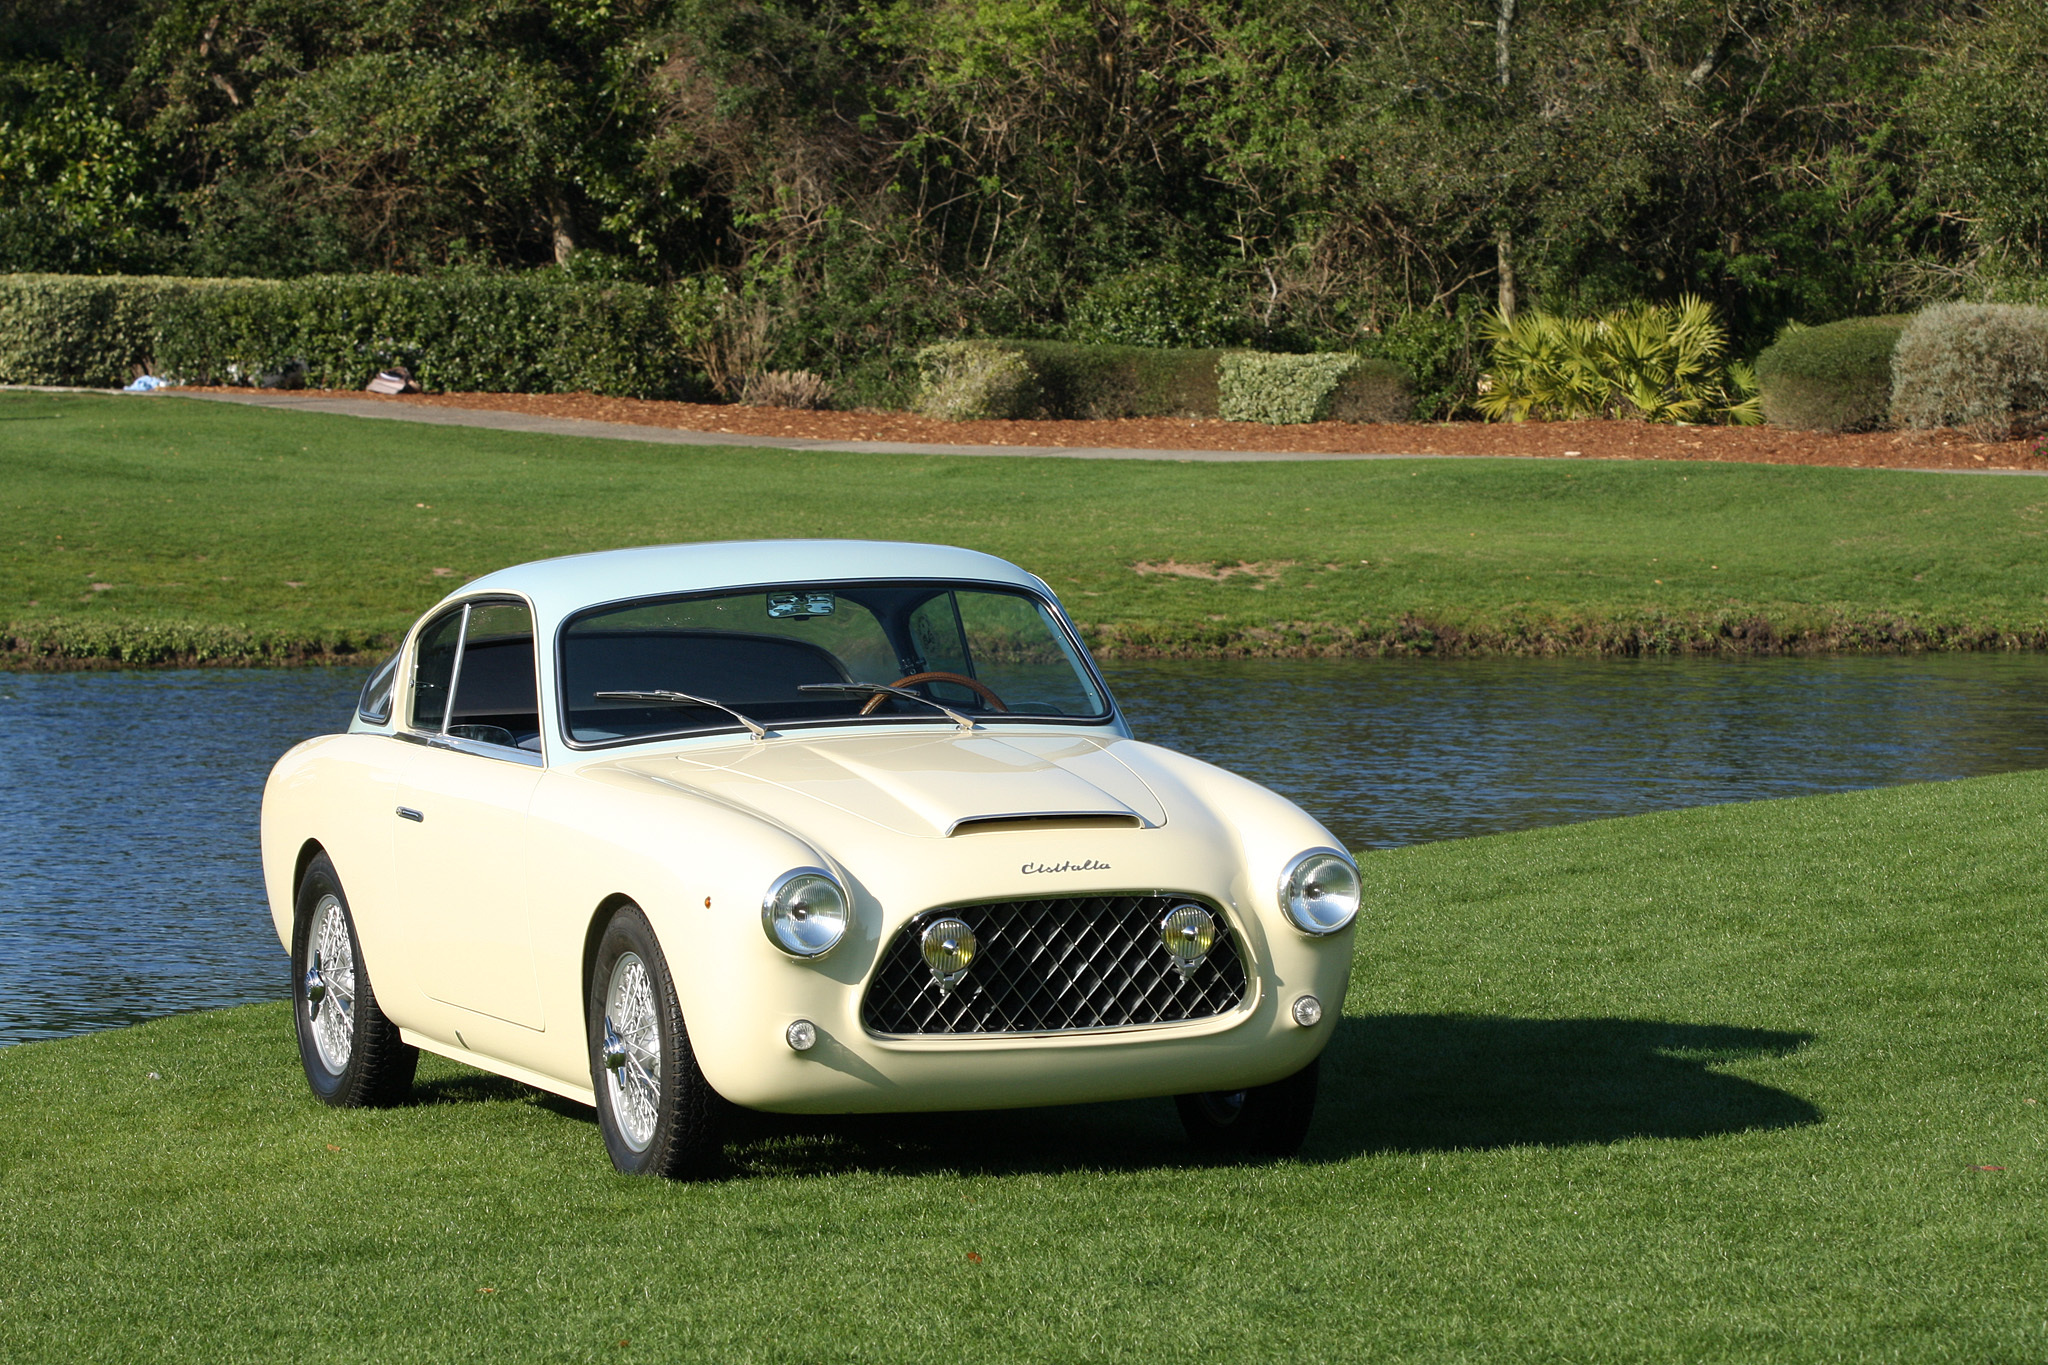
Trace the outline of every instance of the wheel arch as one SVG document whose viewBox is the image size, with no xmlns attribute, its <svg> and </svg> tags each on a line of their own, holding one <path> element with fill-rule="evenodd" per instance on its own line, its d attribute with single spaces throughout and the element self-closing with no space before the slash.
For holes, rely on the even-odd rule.
<svg viewBox="0 0 2048 1365">
<path fill-rule="evenodd" d="M 327 853 L 324 846 L 317 838 L 308 838 L 302 844 L 295 857 L 290 888 L 290 893 L 295 914 L 299 892 L 311 863 L 317 857 Z M 335 875 L 340 876 L 338 867 Z"/>
<path fill-rule="evenodd" d="M 591 978 L 599 945 L 606 927 L 620 908 L 627 906 L 638 906 L 633 897 L 621 892 L 614 892 L 603 898 L 594 909 L 586 926 L 580 960 L 579 986 L 578 995 L 583 1009 L 578 1022 L 579 1032 L 589 1015 Z"/>
</svg>

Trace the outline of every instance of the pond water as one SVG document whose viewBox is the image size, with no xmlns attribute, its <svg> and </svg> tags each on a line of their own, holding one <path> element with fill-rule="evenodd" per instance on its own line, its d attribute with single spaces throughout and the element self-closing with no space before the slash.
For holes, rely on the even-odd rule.
<svg viewBox="0 0 2048 1365">
<path fill-rule="evenodd" d="M 1106 672 L 1140 737 L 1188 751 L 1280 789 L 1323 819 L 1351 848 L 1382 847 L 1694 805 L 1866 787 L 2048 766 L 2048 656 L 1949 656 L 1935 658 L 1724 661 L 1322 661 L 1121 666 Z M 0 1045 L 102 1028 L 189 1009 L 283 996 L 287 972 L 264 906 L 254 836 L 262 782 L 274 757 L 299 739 L 340 727 L 363 675 L 355 670 L 215 671 L 0 675 Z"/>
</svg>

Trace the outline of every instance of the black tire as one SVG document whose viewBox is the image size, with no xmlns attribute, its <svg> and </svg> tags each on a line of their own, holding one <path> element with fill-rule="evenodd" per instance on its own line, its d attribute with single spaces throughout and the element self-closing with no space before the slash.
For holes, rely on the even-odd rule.
<svg viewBox="0 0 2048 1365">
<path fill-rule="evenodd" d="M 333 1107 L 380 1107 L 403 1103 L 410 1097 L 419 1051 L 401 1040 L 398 1027 L 385 1016 L 378 1005 L 341 884 L 328 856 L 316 855 L 302 878 L 297 893 L 291 957 L 295 1028 L 303 1070 L 314 1095 Z M 339 951 L 345 945 L 347 962 L 337 962 Z"/>
<path fill-rule="evenodd" d="M 602 1135 L 615 1168 L 623 1174 L 683 1178 L 702 1174 L 720 1151 L 720 1100 L 696 1062 L 672 980 L 651 925 L 637 907 L 627 903 L 616 910 L 600 938 L 587 993 L 587 1030 L 592 1078 Z M 610 1007 L 614 998 L 620 1001 L 622 1018 L 613 1020 Z"/>
<path fill-rule="evenodd" d="M 1266 1085 L 1235 1092 L 1208 1092 L 1177 1096 L 1175 1102 L 1190 1142 L 1207 1153 L 1229 1156 L 1285 1157 L 1295 1154 L 1303 1144 L 1312 1120 L 1317 1096 L 1319 1060 L 1288 1077 Z"/>
</svg>

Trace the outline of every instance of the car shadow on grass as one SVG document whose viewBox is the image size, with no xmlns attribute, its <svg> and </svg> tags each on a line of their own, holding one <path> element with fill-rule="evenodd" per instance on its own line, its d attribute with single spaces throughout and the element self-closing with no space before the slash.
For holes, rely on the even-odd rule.
<svg viewBox="0 0 2048 1365">
<path fill-rule="evenodd" d="M 1806 1099 L 1718 1068 L 1793 1053 L 1811 1041 L 1807 1033 L 1613 1018 L 1533 1019 L 1495 1016 L 1387 1015 L 1343 1019 L 1323 1058 L 1318 1114 L 1300 1159 L 1321 1163 L 1376 1153 L 1595 1145 L 1634 1139 L 1693 1140 L 1738 1132 L 1798 1127 L 1821 1122 L 1822 1112 Z M 808 1118 L 735 1113 L 727 1155 L 732 1175 L 815 1174 L 854 1171 L 998 1173 L 1176 1168 L 1209 1161 L 1186 1143 L 1170 1100 L 1151 1100 L 1015 1111 Z"/>
<path fill-rule="evenodd" d="M 1719 1068 L 1794 1053 L 1812 1040 L 1810 1034 L 1722 1025 L 1611 1018 L 1546 1019 L 1463 1015 L 1388 1015 L 1345 1019 L 1325 1054 L 1318 1117 L 1309 1148 L 1323 1155 L 1603 1144 L 1638 1138 L 1690 1140 L 1746 1131 L 1782 1129 L 1819 1123 L 1823 1113 L 1806 1099 Z"/>
</svg>

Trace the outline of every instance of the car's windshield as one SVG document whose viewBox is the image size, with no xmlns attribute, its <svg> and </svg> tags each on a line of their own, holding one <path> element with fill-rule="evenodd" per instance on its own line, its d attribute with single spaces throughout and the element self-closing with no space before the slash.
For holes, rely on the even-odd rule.
<svg viewBox="0 0 2048 1365">
<path fill-rule="evenodd" d="M 716 702 L 766 726 L 917 720 L 950 724 L 943 710 L 863 684 L 905 689 L 979 722 L 1003 717 L 1107 720 L 1108 700 L 1049 605 L 1027 592 L 975 584 L 922 581 L 909 583 L 805 584 L 629 602 L 589 611 L 572 619 L 561 635 L 562 702 L 568 737 L 577 744 L 604 744 L 693 731 L 737 728 L 734 716 L 703 702 Z"/>
</svg>

